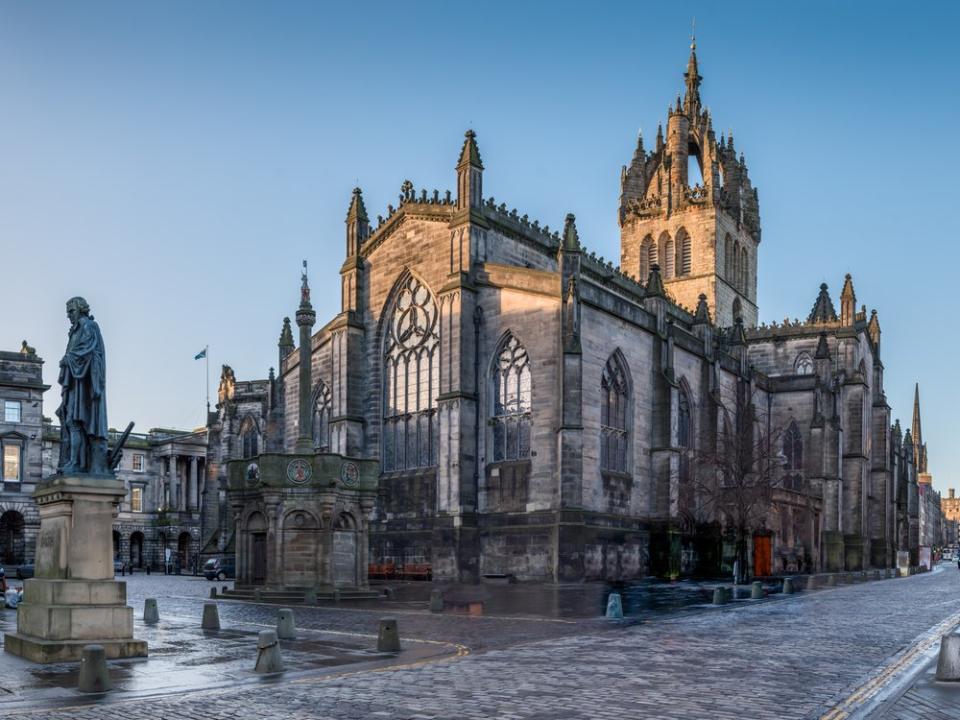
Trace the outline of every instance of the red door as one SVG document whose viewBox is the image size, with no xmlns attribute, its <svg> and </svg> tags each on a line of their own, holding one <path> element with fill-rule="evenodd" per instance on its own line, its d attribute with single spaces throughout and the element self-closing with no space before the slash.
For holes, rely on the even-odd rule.
<svg viewBox="0 0 960 720">
<path fill-rule="evenodd" d="M 771 535 L 754 535 L 753 544 L 754 577 L 766 577 L 771 575 L 772 568 Z"/>
</svg>

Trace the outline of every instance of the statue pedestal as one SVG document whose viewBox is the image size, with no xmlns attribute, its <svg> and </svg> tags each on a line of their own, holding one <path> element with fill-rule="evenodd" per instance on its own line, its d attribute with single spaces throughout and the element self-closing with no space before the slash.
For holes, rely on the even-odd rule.
<svg viewBox="0 0 960 720">
<path fill-rule="evenodd" d="M 125 493 L 123 482 L 117 479 L 80 476 L 53 476 L 40 485 L 34 493 L 41 520 L 37 543 L 35 577 L 25 581 L 23 601 L 18 608 L 16 633 L 5 634 L 5 651 L 36 662 L 80 661 L 83 645 L 102 644 L 109 659 L 147 656 L 147 642 L 133 639 L 133 609 L 126 604 L 126 582 L 114 581 L 112 530 L 112 520 Z"/>
</svg>

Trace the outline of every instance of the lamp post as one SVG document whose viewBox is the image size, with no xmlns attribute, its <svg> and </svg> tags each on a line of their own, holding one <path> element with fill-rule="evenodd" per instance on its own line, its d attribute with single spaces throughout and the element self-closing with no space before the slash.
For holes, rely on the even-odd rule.
<svg viewBox="0 0 960 720">
<path fill-rule="evenodd" d="M 207 493 L 206 487 L 204 487 L 200 494 L 200 504 L 199 508 L 200 514 L 200 535 L 197 550 L 196 560 L 194 564 L 195 574 L 200 574 L 200 562 L 204 539 L 204 516 L 205 500 Z"/>
</svg>

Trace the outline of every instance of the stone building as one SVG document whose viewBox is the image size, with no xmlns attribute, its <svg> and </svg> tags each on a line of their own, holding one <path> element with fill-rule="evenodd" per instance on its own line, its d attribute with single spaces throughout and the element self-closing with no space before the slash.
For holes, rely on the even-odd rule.
<svg viewBox="0 0 960 720">
<path fill-rule="evenodd" d="M 290 453 L 306 433 L 317 451 L 380 461 L 378 496 L 370 518 L 370 563 L 431 566 L 434 578 L 472 582 L 490 576 L 554 582 L 729 572 L 735 554 L 731 511 L 706 501 L 730 479 L 700 463 L 735 433 L 760 443 L 772 469 L 770 499 L 749 529 L 749 561 L 753 574 L 893 566 L 903 551 L 915 566 L 919 541 L 919 497 L 912 440 L 893 427 L 884 389 L 879 316 L 858 305 L 851 276 L 845 277 L 838 312 L 824 283 L 805 319 L 758 325 L 757 263 L 761 238 L 758 194 L 732 136 L 715 136 L 712 117 L 702 104 L 696 50 L 692 47 L 683 88 L 649 152 L 641 139 L 621 174 L 619 266 L 586 251 L 570 214 L 559 233 L 485 194 L 484 167 L 476 137 L 468 130 L 456 164 L 456 192 L 418 191 L 404 180 L 398 202 L 371 223 L 359 188 L 354 190 L 347 212 L 339 313 L 295 347 L 289 319 L 281 327 L 277 376 L 241 383 L 224 367 L 217 411 L 211 418 L 208 468 L 220 488 L 227 482 L 226 461 L 256 455 L 259 448 Z M 299 412 L 302 395 L 309 397 L 311 413 Z"/>
<path fill-rule="evenodd" d="M 3 463 L 0 487 L 0 566 L 16 566 L 32 561 L 39 525 L 39 514 L 32 500 L 32 493 L 42 478 L 41 436 L 43 431 L 42 402 L 43 393 L 49 388 L 42 381 L 42 360 L 24 340 L 20 352 L 0 352 L 0 457 Z"/>
<path fill-rule="evenodd" d="M 126 443 L 116 476 L 127 485 L 127 495 L 114 522 L 113 534 L 115 558 L 134 568 L 162 568 L 169 548 L 171 565 L 186 570 L 196 563 L 202 529 L 200 510 L 205 500 L 206 453 L 207 435 L 205 428 L 195 432 L 154 429 L 145 434 L 131 433 Z M 60 429 L 43 416 L 43 393 L 50 388 L 42 382 L 42 359 L 24 342 L 20 352 L 0 352 L 0 445 L 3 455 L 3 484 L 0 490 L 0 565 L 19 566 L 33 561 L 39 517 L 32 495 L 39 480 L 55 473 L 59 456 Z M 120 433 L 111 429 L 110 445 L 116 441 Z"/>
</svg>

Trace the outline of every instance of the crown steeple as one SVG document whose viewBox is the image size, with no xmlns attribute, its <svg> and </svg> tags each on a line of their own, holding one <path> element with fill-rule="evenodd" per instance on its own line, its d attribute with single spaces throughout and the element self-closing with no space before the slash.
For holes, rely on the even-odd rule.
<svg viewBox="0 0 960 720">
<path fill-rule="evenodd" d="M 685 113 L 691 118 L 700 112 L 700 108 L 701 104 L 699 90 L 702 78 L 698 71 L 698 65 L 696 53 L 696 45 L 695 36 L 691 36 L 690 54 L 687 65 L 687 69 L 684 74 L 686 87 L 686 93 L 683 105 Z"/>
</svg>

